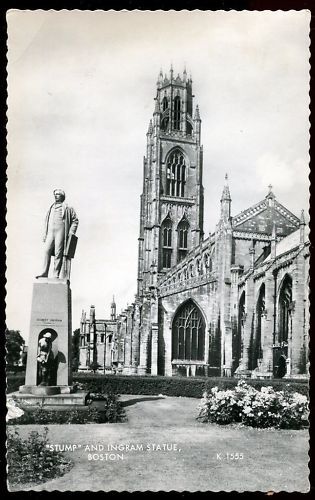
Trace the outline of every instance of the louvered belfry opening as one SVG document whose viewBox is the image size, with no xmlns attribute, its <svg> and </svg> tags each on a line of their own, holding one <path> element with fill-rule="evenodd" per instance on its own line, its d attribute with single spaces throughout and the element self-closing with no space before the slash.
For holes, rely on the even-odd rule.
<svg viewBox="0 0 315 500">
<path fill-rule="evenodd" d="M 184 154 L 177 150 L 170 154 L 167 164 L 166 189 L 167 195 L 172 196 L 181 197 L 185 197 L 186 168 L 186 164 Z"/>
</svg>

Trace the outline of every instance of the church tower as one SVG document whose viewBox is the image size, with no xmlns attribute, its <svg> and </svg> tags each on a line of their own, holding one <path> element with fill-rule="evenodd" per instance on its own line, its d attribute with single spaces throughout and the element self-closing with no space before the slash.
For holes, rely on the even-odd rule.
<svg viewBox="0 0 315 500">
<path fill-rule="evenodd" d="M 192 249 L 197 246 L 203 238 L 203 198 L 202 169 L 201 122 L 198 106 L 193 106 L 192 82 L 185 69 L 182 76 L 175 76 L 172 67 L 169 76 L 163 76 L 162 70 L 158 77 L 153 118 L 149 124 L 147 135 L 147 149 L 143 164 L 143 191 L 141 197 L 138 272 L 138 297 L 143 296 L 145 292 L 156 285 L 156 280 L 182 259 Z"/>
</svg>

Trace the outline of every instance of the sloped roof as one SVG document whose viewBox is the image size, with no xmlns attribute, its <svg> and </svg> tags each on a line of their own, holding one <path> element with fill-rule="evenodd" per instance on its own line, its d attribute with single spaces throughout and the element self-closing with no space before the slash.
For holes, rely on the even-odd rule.
<svg viewBox="0 0 315 500">
<path fill-rule="evenodd" d="M 276 244 L 276 255 L 277 257 L 293 249 L 298 246 L 299 246 L 300 242 L 300 231 L 298 228 L 297 230 L 293 232 L 287 236 L 277 243 Z M 309 232 L 309 227 L 307 224 L 305 227 L 305 240 L 309 239 L 308 238 Z M 267 258 L 263 262 L 267 262 L 271 260 L 271 254 L 269 254 Z"/>
<path fill-rule="evenodd" d="M 274 194 L 270 191 L 265 198 L 265 199 L 243 211 L 232 218 L 232 223 L 233 229 L 240 231 L 253 232 L 271 235 L 274 223 L 276 226 L 277 236 L 285 236 L 295 230 L 299 225 L 300 220 L 296 216 L 277 201 Z"/>
</svg>

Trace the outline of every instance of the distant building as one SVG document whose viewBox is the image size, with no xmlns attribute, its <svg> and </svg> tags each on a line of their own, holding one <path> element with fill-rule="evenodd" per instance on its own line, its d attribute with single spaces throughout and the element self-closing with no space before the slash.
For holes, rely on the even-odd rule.
<svg viewBox="0 0 315 500">
<path fill-rule="evenodd" d="M 121 345 L 117 336 L 116 304 L 113 297 L 111 305 L 111 315 L 110 319 L 95 319 L 95 308 L 92 304 L 90 308 L 89 318 L 86 317 L 86 313 L 82 311 L 80 327 L 80 356 L 79 371 L 84 371 L 91 370 L 94 366 L 94 370 L 106 373 L 111 373 L 122 368 L 119 360 L 119 356 L 121 349 Z"/>
<path fill-rule="evenodd" d="M 147 132 L 147 147 L 143 168 L 143 190 L 141 198 L 138 262 L 138 288 L 135 302 L 115 319 L 107 320 L 83 319 L 81 324 L 83 340 L 81 370 L 87 354 L 83 354 L 94 338 L 98 339 L 97 352 L 102 353 L 101 335 L 107 327 L 121 347 L 117 358 L 125 374 L 136 374 L 200 376 L 253 376 L 267 378 L 274 376 L 300 377 L 308 375 L 309 289 L 309 240 L 303 212 L 299 218 L 278 202 L 271 187 L 263 200 L 233 217 L 227 175 L 220 202 L 220 217 L 214 232 L 204 239 L 203 150 L 201 144 L 201 121 L 199 109 L 193 106 L 192 81 L 184 71 L 183 76 L 174 77 L 172 68 L 169 77 L 159 74 L 153 117 Z M 106 358 L 105 366 L 109 366 L 111 358 Z M 95 329 L 95 337 L 91 336 L 91 327 Z M 85 328 L 89 331 L 89 341 L 86 337 Z"/>
</svg>

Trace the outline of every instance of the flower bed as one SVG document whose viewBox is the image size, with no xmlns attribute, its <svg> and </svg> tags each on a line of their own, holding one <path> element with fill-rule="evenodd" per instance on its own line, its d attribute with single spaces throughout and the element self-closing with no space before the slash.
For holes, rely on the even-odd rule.
<svg viewBox="0 0 315 500">
<path fill-rule="evenodd" d="M 32 431 L 27 439 L 21 438 L 17 429 L 12 430 L 8 430 L 7 441 L 8 484 L 12 487 L 23 484 L 38 484 L 65 474 L 72 468 L 73 464 L 71 460 L 63 453 L 58 451 L 51 451 L 48 446 L 48 441 L 47 436 L 48 432 L 48 428 L 44 428 L 44 432 L 40 433 L 36 431 Z"/>
<path fill-rule="evenodd" d="M 197 419 L 203 422 L 213 422 L 224 425 L 236 422 L 240 422 L 249 426 L 262 428 L 271 427 L 285 429 L 299 429 L 308 425 L 308 404 L 306 396 L 285 390 L 279 391 L 275 391 L 271 386 L 262 388 L 258 390 L 243 381 L 239 381 L 236 387 L 231 390 L 220 390 L 216 387 L 212 388 L 210 392 L 205 392 L 198 408 L 199 412 Z"/>
</svg>

